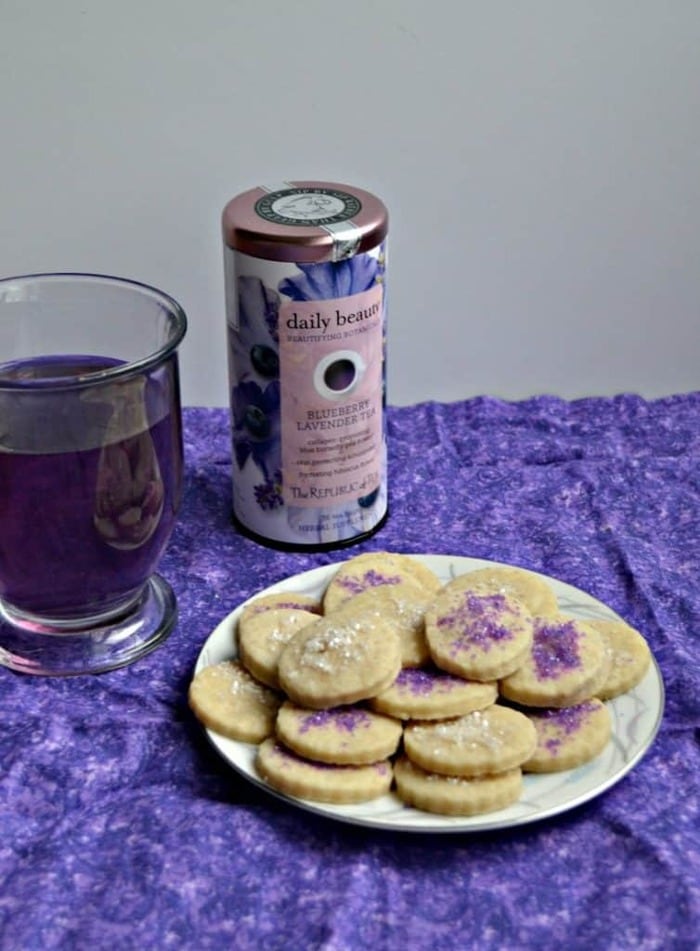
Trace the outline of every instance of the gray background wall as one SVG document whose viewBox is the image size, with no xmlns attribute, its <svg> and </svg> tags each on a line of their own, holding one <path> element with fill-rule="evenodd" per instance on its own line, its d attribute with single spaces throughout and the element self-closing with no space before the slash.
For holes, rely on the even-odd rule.
<svg viewBox="0 0 700 951">
<path fill-rule="evenodd" d="M 187 404 L 224 405 L 227 399 L 219 212 L 229 197 L 260 182 L 317 177 L 361 185 L 379 194 L 391 208 L 389 399 L 396 404 L 488 394 L 513 399 L 548 391 L 565 397 L 635 391 L 649 397 L 700 388 L 700 53 L 700 4 L 695 0 L 465 0 L 355 0 L 347 4 L 328 0 L 109 0 L 0 0 L 0 272 L 5 275 L 42 270 L 86 270 L 118 274 L 157 285 L 177 297 L 188 312 L 191 327 L 182 351 L 183 395 Z"/>
</svg>

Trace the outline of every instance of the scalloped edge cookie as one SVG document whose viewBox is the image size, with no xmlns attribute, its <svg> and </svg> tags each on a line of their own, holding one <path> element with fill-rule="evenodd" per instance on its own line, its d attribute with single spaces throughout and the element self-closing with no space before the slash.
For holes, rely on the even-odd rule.
<svg viewBox="0 0 700 951">
<path fill-rule="evenodd" d="M 471 680 L 494 681 L 507 676 L 519 668 L 528 654 L 533 638 L 533 618 L 523 603 L 501 592 L 487 592 L 468 588 L 452 588 L 448 585 L 433 601 L 426 611 L 425 620 L 426 637 L 432 658 L 436 665 L 449 672 Z"/>
<path fill-rule="evenodd" d="M 445 815 L 460 816 L 478 815 L 497 811 L 513 804 L 520 798 L 523 783 L 521 769 L 517 768 L 494 775 L 471 778 L 441 775 L 424 770 L 406 757 L 400 757 L 393 766 L 397 795 L 407 804 L 427 812 Z"/>
<path fill-rule="evenodd" d="M 352 804 L 379 798 L 390 790 L 393 778 L 393 768 L 389 760 L 361 766 L 329 764 L 311 761 L 298 756 L 273 738 L 268 738 L 258 747 L 255 763 L 258 774 L 272 787 L 285 794 L 308 800 L 339 804 Z"/>
<path fill-rule="evenodd" d="M 611 737 L 612 723 L 609 711 L 601 700 L 594 698 L 577 705 L 570 707 L 525 712 L 537 731 L 537 747 L 534 753 L 522 766 L 524 772 L 542 773 L 557 772 L 577 767 L 591 760 L 602 752 Z"/>
<path fill-rule="evenodd" d="M 369 701 L 372 709 L 403 720 L 418 719 L 436 720 L 459 716 L 490 706 L 497 701 L 498 693 L 497 684 L 465 680 L 434 667 L 426 668 L 403 668 L 390 687 Z"/>
<path fill-rule="evenodd" d="M 340 765 L 364 765 L 388 758 L 396 752 L 402 736 L 402 725 L 398 720 L 358 705 L 351 705 L 322 710 L 307 710 L 287 701 L 279 709 L 275 726 L 276 735 L 285 746 L 304 758 Z"/>
<path fill-rule="evenodd" d="M 278 710 L 283 700 L 282 696 L 254 679 L 250 673 L 237 661 L 227 660 L 203 668 L 191 681 L 188 692 L 188 703 L 196 718 L 206 727 L 222 735 L 241 742 L 257 743 L 273 734 Z"/>
<path fill-rule="evenodd" d="M 501 593 L 523 603 L 532 615 L 545 615 L 557 613 L 559 609 L 556 594 L 547 580 L 535 572 L 517 566 L 499 565 L 492 565 L 473 570 L 457 576 L 445 586 L 446 590 L 458 590 L 469 589 L 486 593 Z"/>
<path fill-rule="evenodd" d="M 523 713 L 495 703 L 490 707 L 454 719 L 432 722 L 409 723 L 404 729 L 404 752 L 412 762 L 427 771 L 446 775 L 471 777 L 498 773 L 518 767 L 532 756 L 536 748 L 537 739 L 534 725 Z"/>
</svg>

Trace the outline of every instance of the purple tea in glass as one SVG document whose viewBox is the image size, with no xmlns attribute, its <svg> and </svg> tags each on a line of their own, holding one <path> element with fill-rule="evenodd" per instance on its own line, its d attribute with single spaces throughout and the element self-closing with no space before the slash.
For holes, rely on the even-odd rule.
<svg viewBox="0 0 700 951">
<path fill-rule="evenodd" d="M 183 460 L 177 348 L 186 331 L 186 318 L 178 303 L 153 288 L 120 279 L 89 275 L 54 274 L 0 280 L 0 663 L 17 670 L 47 674 L 93 673 L 123 666 L 153 649 L 170 633 L 177 617 L 174 592 L 155 570 L 173 529 L 181 497 Z"/>
</svg>

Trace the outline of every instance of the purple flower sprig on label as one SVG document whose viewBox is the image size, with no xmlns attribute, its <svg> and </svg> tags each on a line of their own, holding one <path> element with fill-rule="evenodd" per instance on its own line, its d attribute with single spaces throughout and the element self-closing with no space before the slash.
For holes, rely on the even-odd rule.
<svg viewBox="0 0 700 951">
<path fill-rule="evenodd" d="M 263 482 L 254 486 L 254 492 L 257 503 L 263 511 L 272 511 L 283 506 L 284 502 L 282 494 L 282 473 L 278 469 L 271 478 L 267 479 Z"/>
</svg>

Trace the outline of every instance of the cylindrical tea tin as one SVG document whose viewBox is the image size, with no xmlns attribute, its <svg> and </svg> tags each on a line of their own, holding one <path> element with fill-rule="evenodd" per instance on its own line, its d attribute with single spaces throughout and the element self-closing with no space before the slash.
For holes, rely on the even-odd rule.
<svg viewBox="0 0 700 951">
<path fill-rule="evenodd" d="M 287 549 L 323 550 L 358 542 L 378 529 L 387 516 L 387 461 L 385 419 L 386 284 L 388 212 L 382 202 L 369 192 L 352 186 L 316 181 L 295 181 L 257 187 L 232 199 L 223 210 L 223 225 L 233 463 L 233 514 L 238 527 L 258 541 Z"/>
</svg>

